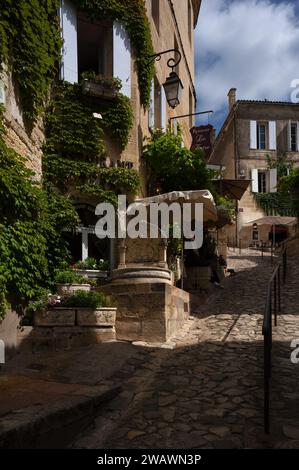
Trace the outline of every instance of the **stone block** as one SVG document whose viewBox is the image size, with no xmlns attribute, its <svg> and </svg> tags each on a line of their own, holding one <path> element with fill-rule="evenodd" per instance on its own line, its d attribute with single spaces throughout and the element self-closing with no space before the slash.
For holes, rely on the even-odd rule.
<svg viewBox="0 0 299 470">
<path fill-rule="evenodd" d="M 34 326 L 75 326 L 75 309 L 56 308 L 52 310 L 35 312 L 34 317 Z"/>
<path fill-rule="evenodd" d="M 98 327 L 102 326 L 107 327 L 114 327 L 116 319 L 116 308 L 100 308 L 95 310 L 87 309 L 77 309 L 76 316 L 76 321 L 77 325 L 82 326 L 94 326 Z"/>
</svg>

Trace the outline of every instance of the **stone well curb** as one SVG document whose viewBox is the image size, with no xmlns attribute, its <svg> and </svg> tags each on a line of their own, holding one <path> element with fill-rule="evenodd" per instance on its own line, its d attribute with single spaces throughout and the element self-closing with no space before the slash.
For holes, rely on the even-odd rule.
<svg viewBox="0 0 299 470">
<path fill-rule="evenodd" d="M 36 405 L 14 411 L 0 417 L 0 449 L 53 449 L 66 448 L 73 439 L 93 422 L 95 417 L 99 414 L 103 405 L 119 395 L 122 390 L 122 387 L 114 387 L 100 393 L 95 390 L 93 396 L 79 395 L 71 395 L 60 398 L 57 402 L 51 403 L 46 407 L 43 405 Z"/>
</svg>

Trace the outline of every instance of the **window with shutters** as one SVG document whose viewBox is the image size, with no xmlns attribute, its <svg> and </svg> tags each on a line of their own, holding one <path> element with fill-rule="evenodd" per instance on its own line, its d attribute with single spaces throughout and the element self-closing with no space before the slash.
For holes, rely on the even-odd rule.
<svg viewBox="0 0 299 470">
<path fill-rule="evenodd" d="M 291 123 L 290 136 L 291 141 L 290 144 L 290 150 L 293 152 L 297 152 L 298 148 L 298 132 L 297 123 Z"/>
<path fill-rule="evenodd" d="M 71 83 L 77 83 L 82 76 L 82 74 L 87 72 L 105 78 L 119 78 L 122 84 L 121 92 L 131 99 L 131 47 L 129 38 L 125 29 L 120 23 L 107 20 L 98 21 L 91 18 L 85 14 L 78 11 L 75 4 L 68 0 L 61 0 L 60 19 L 63 40 L 61 74 L 61 79 Z"/>
</svg>

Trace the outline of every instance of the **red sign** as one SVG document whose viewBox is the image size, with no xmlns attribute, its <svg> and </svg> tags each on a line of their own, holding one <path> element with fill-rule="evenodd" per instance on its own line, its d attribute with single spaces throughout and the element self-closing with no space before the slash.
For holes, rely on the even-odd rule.
<svg viewBox="0 0 299 470">
<path fill-rule="evenodd" d="M 211 154 L 215 137 L 215 130 L 212 125 L 208 124 L 209 125 L 205 125 L 194 127 L 190 130 L 192 137 L 192 141 L 191 150 L 203 149 L 205 153 L 205 157 L 208 158 Z"/>
</svg>

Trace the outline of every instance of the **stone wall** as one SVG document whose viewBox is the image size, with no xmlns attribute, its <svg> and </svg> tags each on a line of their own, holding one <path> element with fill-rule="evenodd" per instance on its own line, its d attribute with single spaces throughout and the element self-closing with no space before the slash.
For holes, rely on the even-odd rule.
<svg viewBox="0 0 299 470">
<path fill-rule="evenodd" d="M 118 308 L 116 322 L 116 335 L 118 340 L 135 341 L 164 342 L 177 332 L 182 326 L 189 316 L 189 294 L 182 290 L 164 283 L 146 283 L 148 284 L 116 285 L 112 284 L 105 286 L 104 290 L 106 294 L 110 295 Z"/>
<path fill-rule="evenodd" d="M 1 78 L 5 100 L 5 104 L 4 123 L 6 130 L 5 140 L 8 146 L 13 149 L 19 154 L 24 157 L 27 167 L 34 171 L 37 179 L 41 179 L 42 167 L 42 152 L 41 148 L 44 140 L 44 134 L 41 120 L 31 129 L 26 124 L 23 118 L 20 102 L 20 98 L 17 86 L 13 81 L 10 73 L 4 72 Z"/>
<path fill-rule="evenodd" d="M 11 357 L 16 351 L 18 343 L 17 336 L 18 329 L 19 323 L 19 316 L 14 311 L 8 310 L 3 320 L 0 320 L 0 340 L 4 341 L 5 345 L 5 354 L 6 358 Z"/>
</svg>

